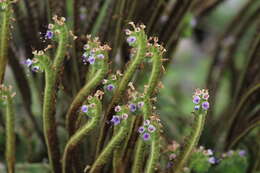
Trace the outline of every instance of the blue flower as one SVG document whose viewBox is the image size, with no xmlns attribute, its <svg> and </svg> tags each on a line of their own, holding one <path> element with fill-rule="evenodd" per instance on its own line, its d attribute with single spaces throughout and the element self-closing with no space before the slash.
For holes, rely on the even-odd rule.
<svg viewBox="0 0 260 173">
<path fill-rule="evenodd" d="M 142 136 L 145 141 L 149 140 L 151 137 L 152 136 L 148 133 L 144 133 L 143 136 Z"/>
<path fill-rule="evenodd" d="M 216 159 L 215 157 L 210 157 L 208 160 L 209 163 L 214 164 L 215 164 L 217 160 Z"/>
<path fill-rule="evenodd" d="M 34 66 L 30 69 L 34 72 L 38 72 L 40 69 L 40 67 L 38 66 Z"/>
<path fill-rule="evenodd" d="M 131 103 L 129 106 L 129 108 L 131 112 L 135 112 L 137 108 L 136 105 Z"/>
<path fill-rule="evenodd" d="M 47 31 L 45 35 L 45 38 L 50 39 L 52 39 L 54 35 L 54 33 L 52 31 L 48 30 Z"/>
<path fill-rule="evenodd" d="M 206 101 L 202 103 L 202 107 L 204 110 L 208 110 L 209 108 L 209 102 Z"/>
<path fill-rule="evenodd" d="M 138 131 L 141 135 L 145 130 L 145 129 L 142 125 L 141 127 L 139 127 Z"/>
<path fill-rule="evenodd" d="M 85 113 L 89 112 L 88 111 L 88 106 L 87 105 L 83 105 L 81 108 L 81 111 Z"/>
<path fill-rule="evenodd" d="M 193 103 L 198 104 L 199 104 L 200 101 L 200 97 L 198 96 L 194 96 L 193 99 Z"/>
<path fill-rule="evenodd" d="M 33 63 L 31 59 L 25 59 L 27 60 L 23 63 L 28 67 L 30 67 Z"/>
<path fill-rule="evenodd" d="M 148 127 L 148 131 L 152 133 L 157 129 L 152 125 L 150 124 Z"/>
<path fill-rule="evenodd" d="M 130 36 L 127 38 L 127 42 L 130 44 L 134 44 L 132 43 L 136 42 L 136 37 L 132 36 Z"/>
<path fill-rule="evenodd" d="M 112 84 L 108 84 L 110 85 L 107 85 L 106 89 L 109 91 L 111 91 L 115 89 L 115 86 Z"/>
<path fill-rule="evenodd" d="M 92 66 L 95 62 L 95 57 L 93 56 L 89 56 L 88 61 Z"/>
<path fill-rule="evenodd" d="M 100 59 L 104 59 L 106 57 L 102 54 L 99 54 L 96 56 Z"/>
<path fill-rule="evenodd" d="M 196 111 L 200 109 L 200 107 L 201 106 L 198 105 L 194 106 L 194 110 L 196 110 Z"/>
<path fill-rule="evenodd" d="M 111 120 L 112 123 L 114 123 L 114 125 L 118 125 L 120 122 L 120 117 L 118 116 L 114 115 Z"/>
</svg>

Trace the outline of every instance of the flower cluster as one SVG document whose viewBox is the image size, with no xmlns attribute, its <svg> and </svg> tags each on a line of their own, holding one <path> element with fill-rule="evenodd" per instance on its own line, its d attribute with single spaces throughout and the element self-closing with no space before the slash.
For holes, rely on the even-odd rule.
<svg viewBox="0 0 260 173">
<path fill-rule="evenodd" d="M 197 111 L 201 110 L 201 108 L 205 111 L 209 109 L 209 105 L 210 106 L 208 101 L 209 95 L 208 90 L 204 89 L 200 90 L 201 89 L 196 89 L 194 94 L 193 97 L 193 103 L 197 105 L 194 106 L 194 110 Z"/>
<path fill-rule="evenodd" d="M 83 64 L 87 64 L 88 63 L 92 65 L 97 64 L 99 64 L 95 62 L 97 62 L 105 59 L 105 52 L 111 50 L 111 48 L 107 45 L 101 45 L 101 42 L 100 42 L 98 37 L 96 37 L 92 39 L 91 36 L 88 35 L 87 38 L 89 40 L 87 44 L 85 44 L 83 48 L 84 52 L 82 55 L 82 58 Z"/>
<path fill-rule="evenodd" d="M 118 82 L 119 82 L 118 78 L 119 79 L 124 75 L 119 71 L 116 72 L 118 73 L 109 76 L 108 79 L 104 79 L 102 83 L 104 86 L 104 90 L 109 92 L 113 92 L 116 88 Z"/>
<path fill-rule="evenodd" d="M 62 31 L 61 32 L 62 28 L 61 27 L 65 25 L 65 23 L 66 19 L 63 17 L 58 18 L 58 16 L 56 15 L 54 16 L 52 17 L 54 18 L 52 18 L 55 24 L 50 24 L 48 25 L 48 29 L 45 34 L 45 39 L 53 39 L 55 35 L 59 35 Z"/>
<path fill-rule="evenodd" d="M 35 72 L 39 72 L 40 70 L 40 68 L 38 60 L 34 58 L 35 59 L 28 59 L 30 58 L 27 59 L 22 63 L 26 65 L 25 66 L 29 68 L 31 71 Z"/>
<path fill-rule="evenodd" d="M 95 99 L 92 99 L 96 97 L 89 96 L 88 99 L 88 103 L 90 104 L 85 104 L 81 106 L 80 111 L 86 115 L 90 116 L 94 115 L 94 113 L 95 109 L 94 109 L 96 105 L 95 103 Z"/>
<path fill-rule="evenodd" d="M 116 115 L 113 115 L 111 121 L 110 119 L 111 123 L 114 123 L 112 124 L 116 125 L 120 124 L 122 120 L 126 120 L 128 119 L 128 115 L 127 111 L 128 112 L 126 108 L 126 106 L 123 106 L 117 105 L 114 109 L 116 113 Z"/>
<path fill-rule="evenodd" d="M 150 120 L 145 120 L 143 124 L 143 126 L 139 127 L 138 131 L 141 135 L 144 141 L 148 141 L 151 137 L 152 133 L 154 133 L 156 131 L 156 127 L 152 124 L 151 124 Z"/>
</svg>

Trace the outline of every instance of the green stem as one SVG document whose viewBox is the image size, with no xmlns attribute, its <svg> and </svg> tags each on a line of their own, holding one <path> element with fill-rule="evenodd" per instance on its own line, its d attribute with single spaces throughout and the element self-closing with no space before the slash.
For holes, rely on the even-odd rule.
<svg viewBox="0 0 260 173">
<path fill-rule="evenodd" d="M 48 155 L 53 172 L 58 173 L 62 172 L 61 171 L 60 154 L 59 148 L 59 144 L 56 126 L 55 112 L 56 106 L 57 91 L 57 87 L 59 83 L 59 75 L 62 68 L 64 58 L 65 58 L 67 43 L 68 45 L 68 31 L 65 25 L 61 27 L 61 31 L 59 35 L 58 47 L 56 53 L 54 60 L 54 61 L 51 67 L 45 69 L 46 73 L 45 74 L 45 83 L 46 83 L 44 92 L 43 115 L 43 128 L 47 147 L 48 151 Z"/>
<path fill-rule="evenodd" d="M 145 91 L 144 103 L 143 112 L 144 120 L 148 119 L 151 114 L 151 107 L 150 98 L 155 90 L 156 87 L 158 83 L 160 74 L 160 70 L 162 65 L 161 56 L 157 49 L 152 49 L 153 57 L 152 55 L 153 65 L 152 70 L 148 83 L 147 87 Z M 142 171 L 142 164 L 144 156 L 143 155 L 144 151 L 143 150 L 144 145 L 145 145 L 143 140 L 139 138 L 138 141 L 135 152 L 135 157 L 133 165 L 132 170 L 133 173 L 138 173 Z M 152 157 L 153 159 L 151 160 L 154 160 L 156 153 L 151 153 L 154 151 L 158 151 L 151 147 L 151 152 L 150 158 Z M 152 145 L 157 142 L 157 138 L 154 142 L 154 138 L 152 141 Z M 153 166 L 153 164 L 150 164 L 150 166 Z M 149 167 L 149 170 L 153 169 Z"/>
<path fill-rule="evenodd" d="M 151 147 L 150 152 L 149 159 L 147 163 L 146 171 L 144 172 L 149 173 L 154 173 L 155 171 L 156 165 L 158 162 L 160 155 L 160 149 L 159 138 L 159 134 L 158 130 L 160 129 L 158 129 L 155 132 L 154 131 L 155 135 L 151 142 Z"/>
<path fill-rule="evenodd" d="M 109 161 L 110 156 L 112 156 L 113 152 L 118 145 L 124 140 L 127 135 L 129 131 L 130 122 L 130 117 L 129 117 L 125 125 L 124 123 L 120 128 L 117 134 L 112 138 L 108 144 L 101 153 L 96 160 L 91 168 L 90 172 L 88 173 L 97 173 L 104 165 L 106 163 Z"/>
<path fill-rule="evenodd" d="M 142 171 L 143 163 L 144 155 L 142 154 L 144 150 L 145 145 L 143 140 L 142 139 L 138 139 L 138 141 L 136 147 L 134 157 L 135 155 L 134 160 L 134 161 L 132 169 L 132 173 L 141 173 Z"/>
<path fill-rule="evenodd" d="M 93 76 L 90 80 L 78 93 L 74 100 L 73 100 L 71 105 L 68 111 L 66 116 L 66 120 L 67 126 L 69 133 L 70 137 L 74 132 L 76 127 L 76 121 L 78 117 L 76 112 L 77 112 L 79 108 L 85 100 L 87 96 L 91 93 L 93 89 L 95 89 L 105 76 L 108 70 L 108 66 L 107 59 L 109 58 L 104 58 L 106 59 L 103 63 L 101 68 L 100 69 L 96 71 L 95 76 Z M 90 71 L 92 71 L 91 69 Z"/>
<path fill-rule="evenodd" d="M 115 93 L 113 96 L 112 100 L 109 105 L 104 118 L 106 118 L 105 119 L 101 127 L 101 130 L 100 135 L 98 141 L 96 155 L 97 155 L 102 147 L 104 139 L 106 127 L 106 123 L 105 125 L 106 120 L 110 118 L 109 116 L 111 111 L 115 104 L 117 104 L 124 95 L 125 94 L 123 94 L 126 89 L 136 70 L 141 63 L 144 58 L 145 54 L 146 48 L 147 39 L 145 34 L 144 31 L 141 31 L 137 34 L 140 34 L 137 39 L 137 51 L 135 57 L 130 63 L 130 64 L 127 69 L 117 88 L 116 89 Z"/>
<path fill-rule="evenodd" d="M 15 171 L 15 134 L 14 116 L 14 114 L 13 110 L 14 110 L 12 106 L 12 99 L 9 95 L 7 99 L 6 112 L 6 154 L 5 152 L 6 157 L 8 173 L 14 173 Z"/>
<path fill-rule="evenodd" d="M 71 137 L 66 146 L 65 149 L 63 157 L 63 173 L 70 173 L 70 171 L 69 171 L 71 167 L 72 157 L 73 152 L 82 141 L 87 135 L 88 133 L 96 127 L 101 116 L 101 112 L 102 106 L 100 101 L 99 100 L 95 102 L 96 106 L 96 111 L 94 116 L 90 121 L 90 122 L 85 125 L 80 129 Z"/>
<path fill-rule="evenodd" d="M 9 1 L 5 2 L 8 4 L 3 12 L 0 12 L 0 16 L 2 24 L 1 22 L 0 27 L 0 84 L 2 84 L 4 79 L 5 69 L 6 63 L 7 63 L 8 45 L 10 33 L 10 24 L 11 10 L 10 3 Z"/>
<path fill-rule="evenodd" d="M 191 156 L 193 150 L 196 146 L 200 138 L 202 131 L 204 127 L 206 114 L 207 113 L 203 114 L 195 115 L 195 122 L 194 122 L 191 134 L 188 138 L 188 140 L 183 149 L 183 150 L 177 158 L 177 161 L 174 167 L 173 166 L 174 173 L 179 173 L 183 172 L 183 169 L 185 165 L 190 157 L 190 154 Z"/>
</svg>

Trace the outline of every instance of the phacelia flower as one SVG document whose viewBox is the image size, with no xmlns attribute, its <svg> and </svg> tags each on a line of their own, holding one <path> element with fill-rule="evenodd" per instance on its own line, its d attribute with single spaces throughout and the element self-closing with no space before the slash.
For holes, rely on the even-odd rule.
<svg viewBox="0 0 260 173">
<path fill-rule="evenodd" d="M 129 106 L 129 108 L 131 112 L 135 112 L 137 108 L 136 105 L 131 103 Z"/>
<path fill-rule="evenodd" d="M 89 112 L 88 111 L 88 106 L 87 105 L 83 105 L 81 108 L 81 111 L 85 113 Z"/>
<path fill-rule="evenodd" d="M 152 136 L 148 133 L 144 133 L 143 136 L 142 136 L 145 141 L 149 140 L 151 137 Z"/>
<path fill-rule="evenodd" d="M 148 127 L 148 131 L 152 133 L 157 129 L 152 125 L 150 124 Z"/>
<path fill-rule="evenodd" d="M 95 62 L 95 57 L 93 56 L 89 56 L 88 61 L 92 66 Z"/>
<path fill-rule="evenodd" d="M 169 161 L 167 164 L 167 168 L 171 168 L 174 164 L 173 165 L 173 161 Z"/>
<path fill-rule="evenodd" d="M 47 31 L 45 35 L 45 38 L 50 39 L 52 39 L 54 35 L 54 33 L 52 31 L 48 30 Z"/>
<path fill-rule="evenodd" d="M 126 120 L 128 118 L 128 114 L 124 113 L 123 115 L 122 113 L 122 119 Z"/>
<path fill-rule="evenodd" d="M 38 66 L 34 66 L 30 69 L 34 72 L 38 72 L 40 69 L 40 67 Z"/>
<path fill-rule="evenodd" d="M 139 127 L 138 131 L 141 135 L 145 130 L 145 129 L 142 125 L 141 127 Z"/>
<path fill-rule="evenodd" d="M 200 106 L 199 105 L 195 105 L 194 108 L 194 110 L 199 110 L 200 108 Z"/>
<path fill-rule="evenodd" d="M 206 101 L 202 103 L 202 107 L 204 110 L 208 110 L 209 108 L 209 102 Z"/>
<path fill-rule="evenodd" d="M 150 120 L 145 120 L 144 123 L 145 126 L 148 126 L 150 124 Z"/>
<path fill-rule="evenodd" d="M 138 101 L 137 106 L 139 109 L 143 107 L 144 106 L 144 102 L 139 102 Z"/>
<path fill-rule="evenodd" d="M 136 37 L 132 36 L 130 36 L 127 38 L 127 42 L 130 44 L 132 44 L 136 41 Z"/>
<path fill-rule="evenodd" d="M 246 155 L 246 151 L 245 150 L 241 150 L 237 153 L 242 157 Z"/>
<path fill-rule="evenodd" d="M 120 122 L 120 117 L 118 116 L 114 115 L 111 120 L 112 123 L 114 123 L 114 125 L 118 125 Z"/>
<path fill-rule="evenodd" d="M 25 59 L 27 60 L 23 63 L 28 67 L 30 67 L 33 63 L 31 59 Z"/>
<path fill-rule="evenodd" d="M 214 164 L 216 163 L 216 158 L 214 157 L 210 157 L 208 160 L 209 163 Z"/>
<path fill-rule="evenodd" d="M 196 95 L 196 96 L 193 97 L 193 103 L 198 104 L 199 104 L 200 100 L 200 97 Z"/>
<path fill-rule="evenodd" d="M 114 112 L 120 112 L 121 111 L 121 107 L 119 106 L 120 105 L 116 106 L 114 110 L 116 111 Z"/>
<path fill-rule="evenodd" d="M 112 84 L 108 84 L 110 85 L 107 85 L 106 89 L 109 91 L 111 91 L 115 89 L 115 86 Z"/>
<path fill-rule="evenodd" d="M 206 100 L 208 100 L 209 96 L 209 95 L 210 94 L 206 93 L 202 95 L 202 98 Z"/>
<path fill-rule="evenodd" d="M 98 54 L 97 57 L 97 58 L 101 59 L 104 59 L 106 57 L 102 54 Z"/>
</svg>

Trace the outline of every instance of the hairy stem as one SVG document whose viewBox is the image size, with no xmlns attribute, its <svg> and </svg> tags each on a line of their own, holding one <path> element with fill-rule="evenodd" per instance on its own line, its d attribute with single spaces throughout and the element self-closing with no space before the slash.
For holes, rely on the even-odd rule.
<svg viewBox="0 0 260 173">
<path fill-rule="evenodd" d="M 151 146 L 150 151 L 149 159 L 147 163 L 146 171 L 144 172 L 149 173 L 153 173 L 155 172 L 156 164 L 156 162 L 157 164 L 160 156 L 160 149 L 159 138 L 159 134 L 158 130 L 156 130 L 154 138 L 151 142 Z"/>
<path fill-rule="evenodd" d="M 101 103 L 100 101 L 96 101 L 96 111 L 94 116 L 90 121 L 90 122 L 85 125 L 80 129 L 71 137 L 66 146 L 65 149 L 63 157 L 63 173 L 70 173 L 70 171 L 69 171 L 71 167 L 70 164 L 72 161 L 72 154 L 75 149 L 82 141 L 87 135 L 88 133 L 96 127 L 101 116 Z"/>
<path fill-rule="evenodd" d="M 10 3 L 11 2 L 7 1 L 7 6 L 6 6 L 4 11 L 2 12 L 0 12 L 1 23 L 0 26 L 0 84 L 2 84 L 4 79 L 5 70 L 6 62 L 7 64 L 8 45 L 10 33 L 10 24 L 11 10 Z M 1 2 L 4 3 L 6 2 Z"/>
<path fill-rule="evenodd" d="M 183 150 L 177 158 L 177 161 L 173 168 L 173 172 L 175 173 L 179 173 L 183 172 L 183 169 L 189 158 L 192 153 L 192 151 L 196 146 L 200 138 L 202 131 L 204 127 L 206 114 L 198 114 L 200 115 L 195 115 L 195 121 L 193 125 L 192 131 L 190 136 L 187 138 L 188 140 L 183 149 Z"/>
<path fill-rule="evenodd" d="M 108 65 L 107 61 L 105 61 L 100 69 L 96 71 L 95 75 L 93 76 L 92 77 L 88 83 L 81 89 L 73 101 L 70 107 L 66 116 L 66 120 L 67 126 L 69 133 L 70 137 L 74 132 L 76 127 L 76 121 L 78 117 L 77 115 L 77 111 L 82 104 L 86 98 L 92 91 L 92 90 L 96 88 L 97 86 L 102 80 L 105 76 L 108 70 Z"/>
<path fill-rule="evenodd" d="M 7 164 L 8 173 L 14 173 L 15 171 L 15 134 L 14 116 L 14 110 L 12 106 L 12 98 L 8 96 L 7 100 L 6 111 L 6 151 L 5 153 Z"/>
<path fill-rule="evenodd" d="M 122 125 L 116 135 L 112 138 L 108 144 L 97 158 L 92 167 L 91 168 L 90 173 L 97 173 L 104 165 L 105 164 L 109 161 L 109 159 L 112 155 L 115 148 L 124 140 L 128 133 L 130 124 L 130 117 L 129 117 L 126 123 Z"/>
<path fill-rule="evenodd" d="M 66 48 L 68 43 L 68 32 L 66 26 L 63 26 L 59 35 L 58 46 L 54 61 L 51 67 L 47 68 L 46 67 L 45 80 L 44 100 L 43 107 L 43 126 L 46 143 L 48 151 L 48 155 L 53 172 L 58 173 L 62 172 L 61 171 L 60 154 L 59 148 L 59 144 L 56 126 L 55 109 L 56 109 L 57 87 L 59 83 L 59 75 L 62 67 L 66 52 Z"/>
</svg>

